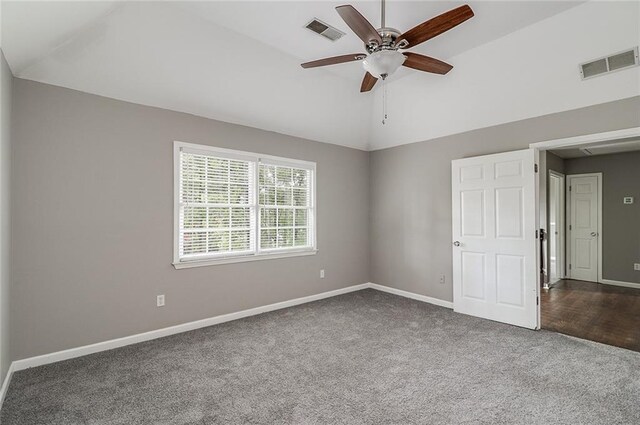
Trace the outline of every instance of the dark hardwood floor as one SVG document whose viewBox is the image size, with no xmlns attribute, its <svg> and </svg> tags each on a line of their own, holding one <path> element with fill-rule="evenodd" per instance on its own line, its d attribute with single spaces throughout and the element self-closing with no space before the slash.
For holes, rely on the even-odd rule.
<svg viewBox="0 0 640 425">
<path fill-rule="evenodd" d="M 574 280 L 562 280 L 548 290 L 542 289 L 541 296 L 541 314 L 542 328 L 581 338 L 621 347 L 640 352 L 640 289 L 636 289 Z"/>
</svg>

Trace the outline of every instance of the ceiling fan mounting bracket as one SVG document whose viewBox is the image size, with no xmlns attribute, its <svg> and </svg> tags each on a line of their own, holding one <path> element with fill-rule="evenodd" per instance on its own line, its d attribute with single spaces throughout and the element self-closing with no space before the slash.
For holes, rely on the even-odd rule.
<svg viewBox="0 0 640 425">
<path fill-rule="evenodd" d="M 407 40 L 403 39 L 396 43 L 395 47 L 398 49 L 404 49 L 408 47 L 409 43 Z"/>
</svg>

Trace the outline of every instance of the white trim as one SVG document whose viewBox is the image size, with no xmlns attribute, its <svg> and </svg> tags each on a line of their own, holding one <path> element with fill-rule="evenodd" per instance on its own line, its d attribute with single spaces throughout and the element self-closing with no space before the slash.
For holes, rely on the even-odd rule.
<svg viewBox="0 0 640 425">
<path fill-rule="evenodd" d="M 4 380 L 0 389 L 0 411 L 2 408 L 2 406 L 7 393 L 8 389 L 14 370 L 14 363 L 11 363 L 9 367 L 6 375 L 4 378 Z"/>
<path fill-rule="evenodd" d="M 172 264 L 176 269 L 180 269 L 216 265 L 244 262 L 278 259 L 291 257 L 295 257 L 315 255 L 319 250 L 311 249 L 313 250 L 298 251 L 254 254 L 234 257 L 233 256 L 229 256 L 218 259 L 195 260 L 191 261 L 184 261 Z"/>
<path fill-rule="evenodd" d="M 540 165 L 540 150 L 529 147 L 533 151 L 534 169 L 534 225 L 536 236 L 534 240 L 535 248 L 535 264 L 536 276 L 535 287 L 536 305 L 535 309 L 536 313 L 535 330 L 541 329 L 541 305 L 540 301 L 541 295 L 541 288 L 544 278 L 542 274 L 542 262 L 540 246 L 544 246 L 541 242 L 541 222 L 540 207 L 538 202 L 540 198 L 540 176 L 542 172 Z M 547 194 L 546 177 L 545 175 L 545 197 Z M 548 215 L 545 210 L 545 215 L 548 228 Z"/>
<path fill-rule="evenodd" d="M 398 289 L 373 283 L 369 283 L 369 287 L 376 290 L 389 293 L 407 298 L 440 306 L 448 308 L 453 310 L 453 303 L 448 301 L 443 300 L 402 290 Z"/>
<path fill-rule="evenodd" d="M 164 337 L 210 326 L 264 313 L 311 302 L 369 288 L 370 284 L 364 283 L 317 294 L 235 312 L 164 328 L 147 332 L 83 346 L 15 361 L 12 364 L 13 370 L 17 371 L 74 358 L 142 342 Z"/>
<path fill-rule="evenodd" d="M 566 176 L 566 192 L 568 195 L 566 198 L 566 209 L 567 225 L 571 226 L 571 199 L 572 193 L 569 189 L 572 178 L 589 177 L 597 177 L 597 208 L 598 212 L 597 229 L 598 236 L 597 245 L 597 283 L 602 283 L 602 250 L 603 228 L 602 224 L 603 206 L 603 172 L 598 172 L 596 173 L 571 174 Z M 568 242 L 570 242 L 566 245 L 567 253 L 567 257 L 571 260 L 571 235 L 569 235 Z M 570 267 L 566 274 L 567 278 L 573 279 Z"/>
<path fill-rule="evenodd" d="M 252 316 L 336 296 L 369 288 L 420 301 L 452 309 L 454 305 L 450 302 L 389 287 L 372 283 L 364 283 L 317 294 L 235 312 L 151 331 L 74 348 L 38 356 L 17 360 L 11 364 L 1 391 L 2 398 L 8 387 L 10 378 L 13 372 L 92 354 L 134 344 L 164 337 Z"/>
<path fill-rule="evenodd" d="M 542 150 L 547 150 L 565 147 L 570 147 L 583 145 L 593 143 L 635 137 L 640 136 L 640 127 L 632 127 L 632 128 L 593 134 L 579 136 L 532 143 L 528 146 L 531 148 Z"/>
<path fill-rule="evenodd" d="M 600 283 L 604 284 L 631 288 L 640 289 L 640 283 L 626 282 L 607 279 L 602 279 L 601 278 Z"/>
</svg>

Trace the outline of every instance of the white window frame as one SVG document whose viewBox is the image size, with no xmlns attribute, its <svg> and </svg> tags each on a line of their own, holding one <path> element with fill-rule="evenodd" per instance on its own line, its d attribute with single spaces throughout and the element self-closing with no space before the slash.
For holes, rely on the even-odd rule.
<svg viewBox="0 0 640 425">
<path fill-rule="evenodd" d="M 316 204 L 316 163 L 307 161 L 280 157 L 203 145 L 174 141 L 174 252 L 173 265 L 177 269 L 242 262 L 312 255 L 317 254 L 316 229 L 316 219 L 317 215 Z M 251 162 L 254 168 L 253 179 L 253 198 L 249 205 L 255 207 L 252 217 L 254 230 L 254 248 L 253 252 L 214 254 L 206 255 L 201 258 L 181 259 L 179 249 L 180 227 L 180 175 L 181 169 L 180 154 L 183 149 L 191 152 L 231 159 L 237 159 Z M 310 193 L 310 207 L 307 227 L 311 244 L 307 247 L 280 248 L 260 250 L 260 215 L 259 192 L 259 164 L 282 166 L 311 170 L 309 187 Z"/>
</svg>

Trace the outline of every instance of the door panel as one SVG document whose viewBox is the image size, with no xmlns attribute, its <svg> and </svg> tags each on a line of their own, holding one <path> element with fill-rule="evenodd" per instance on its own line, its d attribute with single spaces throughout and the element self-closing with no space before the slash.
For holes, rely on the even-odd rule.
<svg viewBox="0 0 640 425">
<path fill-rule="evenodd" d="M 483 167 L 475 165 L 471 166 L 464 167 L 460 169 L 460 179 L 462 182 L 466 182 L 474 180 L 483 180 Z"/>
<path fill-rule="evenodd" d="M 474 298 L 480 300 L 485 300 L 485 255 L 481 253 L 469 252 L 462 252 L 462 278 L 463 296 L 469 298 Z"/>
<path fill-rule="evenodd" d="M 503 304 L 508 304 L 519 307 L 523 306 L 525 279 L 525 260 L 524 256 L 505 255 L 498 254 L 497 257 L 497 302 Z"/>
<path fill-rule="evenodd" d="M 569 246 L 570 251 L 569 276 L 574 279 L 596 282 L 598 281 L 598 216 L 599 210 L 598 201 L 598 178 L 595 174 L 586 176 L 568 176 L 569 194 Z"/>
<path fill-rule="evenodd" d="M 575 230 L 588 230 L 590 231 L 593 227 L 593 222 L 591 212 L 592 206 L 596 204 L 590 199 L 577 199 L 574 206 L 575 210 Z"/>
<path fill-rule="evenodd" d="M 523 233 L 522 188 L 500 188 L 495 190 L 496 206 L 496 238 L 512 238 L 523 239 Z"/>
<path fill-rule="evenodd" d="M 535 221 L 535 178 L 533 149 L 452 161 L 453 240 L 457 242 L 453 248 L 454 311 L 530 328 L 537 327 L 537 281 Z"/>
<path fill-rule="evenodd" d="M 462 209 L 461 213 L 462 223 L 462 234 L 466 236 L 484 236 L 484 192 L 479 190 L 472 191 L 465 191 L 461 192 L 461 203 Z"/>
<path fill-rule="evenodd" d="M 511 161 L 499 162 L 495 163 L 494 167 L 495 173 L 495 180 L 506 177 L 521 176 L 522 174 L 522 160 Z"/>
</svg>

